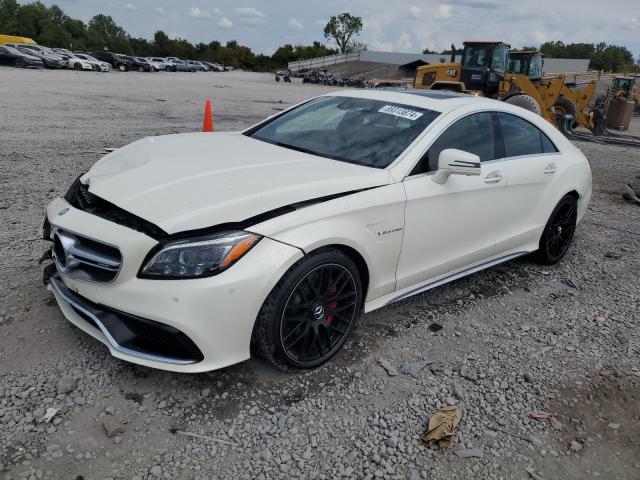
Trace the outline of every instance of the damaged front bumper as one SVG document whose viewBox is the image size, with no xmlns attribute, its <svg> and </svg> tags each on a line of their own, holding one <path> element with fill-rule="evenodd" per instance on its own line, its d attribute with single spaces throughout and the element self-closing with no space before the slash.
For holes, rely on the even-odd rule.
<svg viewBox="0 0 640 480">
<path fill-rule="evenodd" d="M 143 233 L 76 208 L 63 199 L 59 198 L 52 201 L 47 211 L 50 232 L 67 232 L 83 241 L 87 239 L 116 247 L 121 253 L 122 261 L 117 277 L 108 282 L 92 281 L 69 268 L 68 262 L 49 264 L 45 269 L 44 278 L 66 318 L 81 329 L 106 345 L 113 356 L 134 363 L 164 370 L 192 373 L 214 370 L 244 361 L 250 357 L 250 343 L 254 322 L 264 300 L 287 269 L 302 257 L 302 250 L 265 237 L 231 268 L 218 275 L 199 279 L 151 280 L 137 277 L 145 257 L 159 242 Z"/>
<path fill-rule="evenodd" d="M 49 289 L 53 292 L 59 305 L 68 319 L 85 330 L 90 327 L 94 330 L 92 335 L 107 344 L 109 348 L 126 355 L 157 362 L 179 365 L 185 365 L 202 361 L 203 355 L 196 345 L 184 333 L 173 327 L 98 305 L 84 298 L 68 289 L 56 271 L 49 276 L 48 283 Z"/>
</svg>

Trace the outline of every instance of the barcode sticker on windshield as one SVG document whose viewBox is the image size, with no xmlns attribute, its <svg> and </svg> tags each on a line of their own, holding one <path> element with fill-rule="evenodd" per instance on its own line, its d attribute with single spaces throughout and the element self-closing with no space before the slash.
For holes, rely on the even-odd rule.
<svg viewBox="0 0 640 480">
<path fill-rule="evenodd" d="M 380 113 L 384 113 L 389 114 L 396 116 L 414 121 L 421 117 L 423 114 L 419 112 L 390 105 L 386 105 L 377 111 Z"/>
</svg>

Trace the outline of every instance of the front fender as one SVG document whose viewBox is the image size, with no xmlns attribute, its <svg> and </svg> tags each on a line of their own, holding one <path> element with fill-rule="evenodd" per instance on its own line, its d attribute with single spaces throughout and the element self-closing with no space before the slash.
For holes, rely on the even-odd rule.
<svg viewBox="0 0 640 480">
<path fill-rule="evenodd" d="M 322 247 L 332 245 L 342 245 L 350 247 L 359 253 L 366 262 L 370 278 L 366 301 L 391 293 L 395 288 L 395 274 L 402 243 L 406 197 L 402 183 L 396 183 L 355 193 L 331 200 L 315 204 L 252 226 L 248 230 L 301 249 L 307 253 Z"/>
</svg>

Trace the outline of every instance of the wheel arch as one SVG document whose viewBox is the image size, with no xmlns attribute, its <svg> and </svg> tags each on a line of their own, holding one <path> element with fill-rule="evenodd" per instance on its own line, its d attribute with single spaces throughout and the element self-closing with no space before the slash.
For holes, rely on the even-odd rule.
<svg viewBox="0 0 640 480">
<path fill-rule="evenodd" d="M 577 202 L 580 198 L 580 194 L 576 191 L 578 190 L 573 189 L 565 194 L 563 197 L 566 196 L 572 196 Z"/>
<path fill-rule="evenodd" d="M 352 260 L 356 266 L 360 277 L 361 283 L 363 289 L 362 294 L 362 304 L 364 305 L 369 287 L 370 274 L 369 267 L 363 255 L 354 248 L 345 244 L 331 243 L 332 244 L 323 245 L 315 248 L 305 253 L 306 255 L 317 252 L 321 250 L 331 249 L 338 250 Z"/>
</svg>

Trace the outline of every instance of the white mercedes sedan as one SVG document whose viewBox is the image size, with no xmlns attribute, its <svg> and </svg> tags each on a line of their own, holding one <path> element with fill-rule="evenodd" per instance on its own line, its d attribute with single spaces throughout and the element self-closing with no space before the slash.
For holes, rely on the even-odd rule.
<svg viewBox="0 0 640 480">
<path fill-rule="evenodd" d="M 198 372 L 221 368 L 259 355 L 280 368 L 316 368 L 340 351 L 361 314 L 522 255 L 532 254 L 541 262 L 552 265 L 565 255 L 591 196 L 591 167 L 581 151 L 541 117 L 507 103 L 446 92 L 346 90 L 305 101 L 242 132 L 192 133 L 144 138 L 107 155 L 74 182 L 64 198 L 54 199 L 48 207 L 42 235 L 51 242 L 51 263 L 45 268 L 44 279 L 68 320 L 106 345 L 114 357 L 150 367 L 182 372 Z"/>
</svg>

